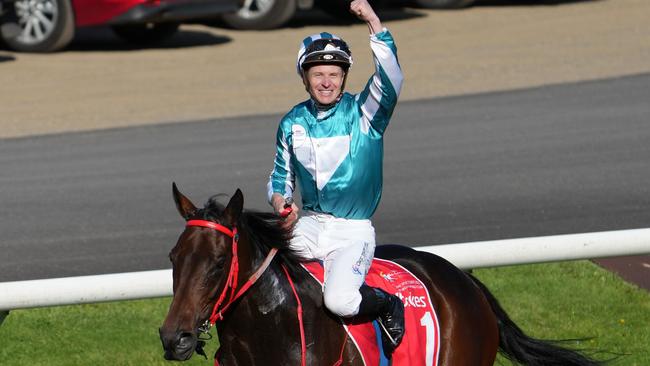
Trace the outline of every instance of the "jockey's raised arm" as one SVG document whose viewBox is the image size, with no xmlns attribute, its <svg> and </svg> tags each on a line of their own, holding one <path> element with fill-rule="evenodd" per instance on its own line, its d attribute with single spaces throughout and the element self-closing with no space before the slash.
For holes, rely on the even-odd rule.
<svg viewBox="0 0 650 366">
<path fill-rule="evenodd" d="M 381 199 L 383 180 L 383 135 L 388 125 L 402 87 L 403 76 L 397 57 L 395 41 L 366 0 L 353 0 L 349 10 L 368 26 L 375 71 L 362 91 L 356 95 L 345 91 L 345 84 L 353 63 L 352 53 L 347 43 L 339 37 L 326 31 L 306 37 L 300 44 L 295 67 L 309 98 L 293 107 L 280 121 L 277 133 L 274 164 L 267 187 L 268 199 L 276 214 L 289 213 L 285 220 L 285 226 L 293 229 L 292 249 L 306 259 L 323 259 L 326 275 L 324 291 L 324 304 L 331 312 L 342 317 L 364 316 L 378 318 L 384 330 L 382 338 L 386 355 L 390 356 L 401 340 L 404 332 L 403 303 L 399 298 L 380 289 L 364 285 L 364 280 L 373 257 L 375 248 L 375 232 L 371 219 Z M 300 191 L 302 208 L 290 201 L 296 189 Z"/>
</svg>

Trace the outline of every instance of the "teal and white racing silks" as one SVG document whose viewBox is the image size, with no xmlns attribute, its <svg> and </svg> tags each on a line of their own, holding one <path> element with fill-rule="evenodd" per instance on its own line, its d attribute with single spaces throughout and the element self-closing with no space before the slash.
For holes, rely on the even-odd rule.
<svg viewBox="0 0 650 366">
<path fill-rule="evenodd" d="M 361 93 L 354 95 L 345 92 L 335 106 L 325 112 L 319 112 L 311 99 L 297 105 L 282 118 L 278 128 L 274 166 L 267 187 L 269 202 L 274 192 L 290 198 L 294 193 L 296 176 L 299 182 L 304 210 L 330 214 L 336 217 L 351 219 L 369 219 L 377 208 L 382 192 L 383 136 L 395 107 L 401 89 L 403 78 L 392 35 L 386 29 L 369 37 L 376 70 Z"/>
</svg>

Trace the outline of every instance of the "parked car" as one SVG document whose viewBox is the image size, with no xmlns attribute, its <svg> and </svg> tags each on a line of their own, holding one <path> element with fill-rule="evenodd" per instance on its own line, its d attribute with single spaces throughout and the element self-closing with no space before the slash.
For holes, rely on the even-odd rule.
<svg viewBox="0 0 650 366">
<path fill-rule="evenodd" d="M 222 15 L 223 21 L 229 26 L 236 29 L 268 29 L 280 27 L 288 22 L 298 10 L 306 10 L 317 7 L 336 17 L 350 17 L 348 12 L 350 0 L 245 0 L 242 7 L 236 12 Z M 374 7 L 379 7 L 387 5 L 413 5 L 425 8 L 449 9 L 466 7 L 472 4 L 476 0 L 369 0 Z"/>
<path fill-rule="evenodd" d="M 131 42 L 142 44 L 161 40 L 175 33 L 181 21 L 195 19 L 215 17 L 226 13 L 238 11 L 241 0 L 0 0 L 0 10 L 4 14 L 0 16 L 0 37 L 8 47 L 16 51 L 31 52 L 50 52 L 64 48 L 73 38 L 76 28 L 95 25 L 110 25 L 117 35 Z"/>
</svg>

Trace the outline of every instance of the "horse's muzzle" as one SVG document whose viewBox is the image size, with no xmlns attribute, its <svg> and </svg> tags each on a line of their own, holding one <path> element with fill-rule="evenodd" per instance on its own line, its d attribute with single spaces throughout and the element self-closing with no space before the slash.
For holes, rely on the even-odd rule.
<svg viewBox="0 0 650 366">
<path fill-rule="evenodd" d="M 197 336 L 195 333 L 178 331 L 170 332 L 165 331 L 161 328 L 159 329 L 160 337 L 165 352 L 164 356 L 166 360 L 177 360 L 184 361 L 190 359 L 197 345 Z"/>
</svg>

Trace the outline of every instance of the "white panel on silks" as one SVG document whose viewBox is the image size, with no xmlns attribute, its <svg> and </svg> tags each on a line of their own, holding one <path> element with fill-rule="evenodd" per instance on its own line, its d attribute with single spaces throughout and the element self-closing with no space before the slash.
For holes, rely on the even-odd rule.
<svg viewBox="0 0 650 366">
<path fill-rule="evenodd" d="M 315 139 L 317 138 L 312 138 L 313 142 L 313 146 L 316 152 L 315 156 L 317 176 L 316 177 L 317 187 L 320 191 L 327 184 L 338 168 L 343 162 L 349 154 L 350 136 L 346 135 L 344 136 L 340 136 Z"/>
</svg>

